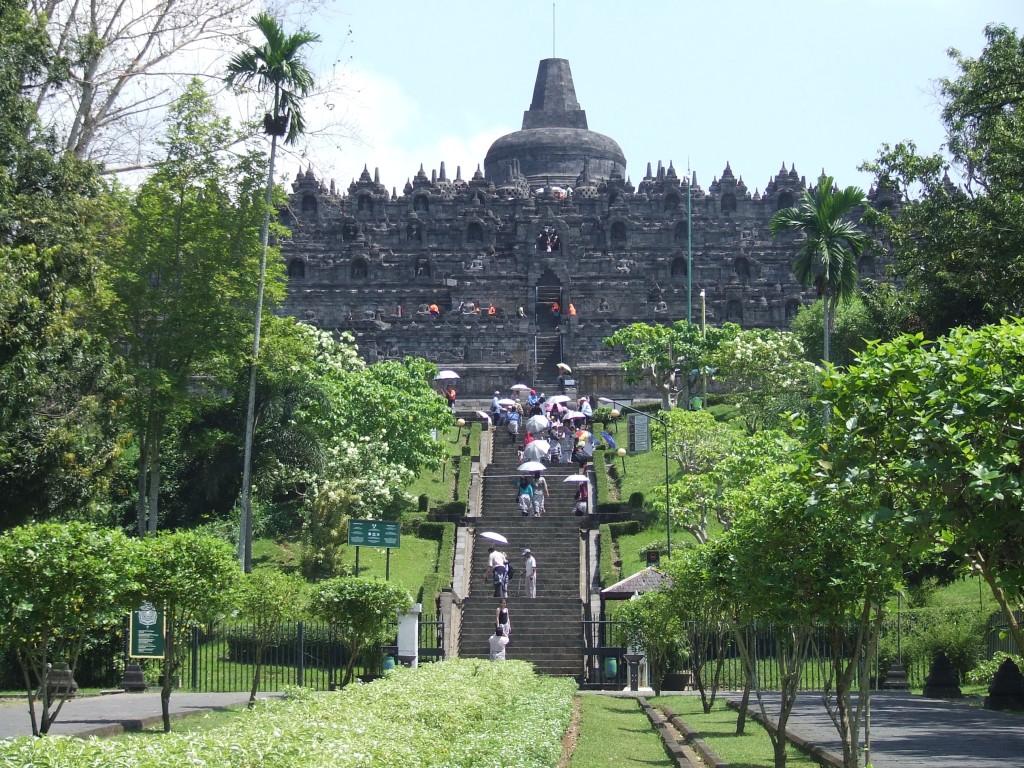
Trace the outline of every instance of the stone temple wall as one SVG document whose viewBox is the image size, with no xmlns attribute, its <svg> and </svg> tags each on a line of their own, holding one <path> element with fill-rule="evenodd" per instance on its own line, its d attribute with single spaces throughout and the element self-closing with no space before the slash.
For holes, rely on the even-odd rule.
<svg viewBox="0 0 1024 768">
<path fill-rule="evenodd" d="M 701 322 L 700 290 L 705 290 L 707 323 L 737 322 L 744 327 L 786 328 L 800 306 L 815 301 L 817 294 L 797 283 L 790 269 L 799 243 L 791 236 L 771 238 L 767 225 L 774 211 L 796 203 L 807 184 L 793 169 L 782 169 L 763 191 L 751 194 L 729 167 L 704 191 L 694 180 L 679 179 L 671 166 L 650 171 L 636 188 L 619 176 L 594 182 L 582 174 L 570 197 L 549 188 L 539 192 L 519 177 L 497 186 L 478 171 L 471 180 L 448 180 L 443 166 L 429 179 L 422 169 L 399 196 L 366 172 L 343 193 L 306 172 L 299 172 L 282 219 L 292 233 L 281 245 L 288 275 L 288 292 L 282 313 L 335 332 L 351 330 L 367 360 L 421 356 L 460 373 L 462 394 L 485 396 L 518 380 L 554 388 L 557 361 L 571 365 L 583 391 L 622 393 L 618 355 L 600 340 L 632 322 L 668 323 L 687 318 L 689 303 L 692 321 Z M 550 302 L 576 307 L 577 317 L 555 325 L 550 316 Z M 537 236 L 546 230 L 559 235 L 559 251 L 537 250 Z M 862 276 L 880 276 L 883 267 L 866 257 L 859 266 Z M 890 207 L 895 201 L 873 190 L 871 204 Z M 472 302 L 483 307 L 480 315 L 458 312 L 458 306 Z M 439 305 L 440 318 L 421 313 L 431 304 Z"/>
</svg>

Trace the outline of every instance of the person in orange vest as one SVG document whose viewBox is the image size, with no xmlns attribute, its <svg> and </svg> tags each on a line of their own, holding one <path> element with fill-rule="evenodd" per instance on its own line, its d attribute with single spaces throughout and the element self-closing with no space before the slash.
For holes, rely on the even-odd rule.
<svg viewBox="0 0 1024 768">
<path fill-rule="evenodd" d="M 440 316 L 440 311 L 438 306 L 435 302 L 429 305 L 429 314 L 436 316 Z"/>
<path fill-rule="evenodd" d="M 487 312 L 488 316 L 492 316 L 496 315 L 496 309 L 492 302 L 488 308 Z"/>
<path fill-rule="evenodd" d="M 568 312 L 570 317 L 575 317 L 577 313 L 575 307 L 573 303 L 568 304 Z"/>
</svg>

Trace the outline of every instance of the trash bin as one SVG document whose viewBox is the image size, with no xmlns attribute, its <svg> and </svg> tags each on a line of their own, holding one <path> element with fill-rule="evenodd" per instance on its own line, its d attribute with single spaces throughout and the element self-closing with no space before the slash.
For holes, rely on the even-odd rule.
<svg viewBox="0 0 1024 768">
<path fill-rule="evenodd" d="M 606 680 L 615 680 L 617 677 L 617 659 L 613 656 L 605 657 L 604 664 L 604 672 Z"/>
</svg>

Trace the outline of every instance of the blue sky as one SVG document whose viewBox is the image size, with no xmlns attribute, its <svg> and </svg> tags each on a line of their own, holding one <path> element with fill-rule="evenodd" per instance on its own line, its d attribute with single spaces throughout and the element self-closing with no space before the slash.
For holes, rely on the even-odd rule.
<svg viewBox="0 0 1024 768">
<path fill-rule="evenodd" d="M 943 140 L 935 79 L 956 74 L 946 49 L 953 47 L 972 57 L 981 52 L 985 24 L 996 22 L 1024 30 L 1024 3 L 1019 0 L 684 0 L 558 0 L 553 54 L 570 61 L 578 98 L 592 129 L 613 137 L 623 149 L 634 185 L 644 176 L 647 163 L 672 162 L 681 172 L 689 163 L 704 188 L 729 164 L 751 190 L 762 189 L 783 163 L 812 179 L 824 168 L 842 184 L 870 185 L 870 177 L 855 168 L 875 156 L 882 143 L 913 139 L 923 151 L 938 150 Z M 379 167 L 383 184 L 400 190 L 422 163 L 428 174 L 444 161 L 451 177 L 459 164 L 468 179 L 495 138 L 520 128 L 523 111 L 529 107 L 539 60 L 553 56 L 551 0 L 430 0 L 362 0 L 327 4 L 307 26 L 324 37 L 311 53 L 311 63 L 335 86 L 331 97 L 311 100 L 306 109 L 311 127 L 344 120 L 358 137 L 332 130 L 313 138 L 301 163 L 312 163 L 316 173 L 345 187 L 366 166 Z M 293 176 L 300 158 L 283 157 L 282 170 Z"/>
</svg>

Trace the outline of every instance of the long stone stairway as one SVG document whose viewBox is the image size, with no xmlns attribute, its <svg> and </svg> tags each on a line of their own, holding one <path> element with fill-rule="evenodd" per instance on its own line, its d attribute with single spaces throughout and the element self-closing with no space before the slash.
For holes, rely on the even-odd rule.
<svg viewBox="0 0 1024 768">
<path fill-rule="evenodd" d="M 492 460 L 483 477 L 482 515 L 476 523 L 471 570 L 470 594 L 463 601 L 459 656 L 486 658 L 488 651 L 487 639 L 493 631 L 497 603 L 490 580 L 485 582 L 489 542 L 478 535 L 484 531 L 495 531 L 509 539 L 509 546 L 497 546 L 508 555 L 515 572 L 510 584 L 508 601 L 512 631 L 506 654 L 507 658 L 531 661 L 538 673 L 579 677 L 583 671 L 582 603 L 580 595 L 581 543 L 579 519 L 571 513 L 576 485 L 561 480 L 576 469 L 568 464 L 551 468 L 545 472 L 549 487 L 546 513 L 540 517 L 521 517 L 516 504 L 517 459 L 514 445 L 502 428 L 495 431 Z M 538 598 L 525 598 L 525 587 L 519 587 L 524 568 L 521 552 L 526 546 L 532 550 L 538 566 Z"/>
</svg>

